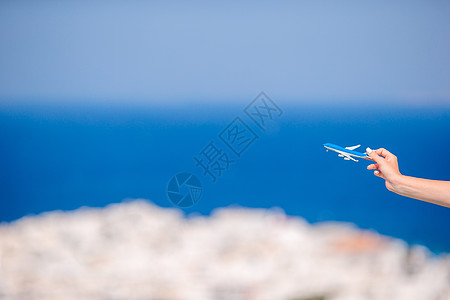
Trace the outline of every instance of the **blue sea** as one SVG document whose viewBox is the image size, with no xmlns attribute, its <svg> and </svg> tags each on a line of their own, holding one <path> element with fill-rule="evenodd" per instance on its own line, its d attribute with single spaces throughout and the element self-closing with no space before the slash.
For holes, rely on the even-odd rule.
<svg viewBox="0 0 450 300">
<path fill-rule="evenodd" d="M 360 227 L 405 240 L 408 244 L 424 244 L 434 252 L 450 252 L 450 209 L 403 197 L 390 192 L 384 187 L 384 181 L 365 169 L 369 161 L 346 161 L 325 150 L 322 145 L 328 142 L 344 146 L 363 145 L 360 149 L 384 147 L 398 156 L 400 169 L 403 174 L 433 179 L 450 180 L 450 110 L 446 108 L 406 107 L 384 105 L 343 106 L 331 102 L 327 105 L 294 105 L 289 102 L 277 102 L 283 113 L 267 120 L 263 131 L 244 111 L 248 101 L 235 101 L 231 104 L 203 104 L 185 101 L 183 105 L 176 104 L 155 106 L 114 104 L 24 104 L 0 104 L 0 221 L 12 221 L 27 215 L 56 210 L 71 210 L 84 206 L 101 207 L 130 198 L 145 198 L 162 207 L 173 207 L 167 196 L 167 185 L 172 176 L 181 172 L 191 172 L 202 182 L 202 198 L 192 207 L 184 209 L 185 214 L 209 215 L 217 207 L 236 206 L 265 208 L 280 207 L 289 215 L 305 217 L 311 223 L 333 220 L 353 223 Z M 194 160 L 211 141 L 234 161 L 213 181 Z M 256 137 L 239 156 L 232 152 L 220 137 L 220 133 L 238 116 Z"/>
</svg>

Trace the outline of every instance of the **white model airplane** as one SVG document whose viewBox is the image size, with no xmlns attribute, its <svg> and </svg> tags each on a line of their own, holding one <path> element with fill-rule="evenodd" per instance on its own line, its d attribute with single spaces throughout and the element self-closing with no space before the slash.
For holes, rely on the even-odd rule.
<svg viewBox="0 0 450 300">
<path fill-rule="evenodd" d="M 326 151 L 331 150 L 337 152 L 339 157 L 343 157 L 345 161 L 346 160 L 352 160 L 356 162 L 358 162 L 358 160 L 352 157 L 354 157 L 361 158 L 369 160 L 374 160 L 371 158 L 365 153 L 355 151 L 353 150 L 361 146 L 359 145 L 349 147 L 345 147 L 345 148 L 334 144 L 328 143 L 323 144 L 323 146 L 328 150 Z"/>
</svg>

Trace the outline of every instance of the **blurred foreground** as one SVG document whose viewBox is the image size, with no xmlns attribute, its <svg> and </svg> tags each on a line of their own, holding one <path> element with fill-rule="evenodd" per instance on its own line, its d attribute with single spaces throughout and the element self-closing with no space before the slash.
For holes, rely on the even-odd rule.
<svg viewBox="0 0 450 300">
<path fill-rule="evenodd" d="M 72 212 L 51 212 L 0 225 L 0 299 L 304 299 L 450 299 L 450 255 L 444 254 L 435 257 L 423 246 L 408 246 L 405 242 L 360 229 L 346 223 L 326 222 L 312 225 L 298 217 L 288 217 L 279 209 L 218 208 L 210 217 L 192 216 L 185 218 L 180 210 L 160 208 L 146 201 L 130 201 L 100 209 L 82 208 Z"/>
</svg>

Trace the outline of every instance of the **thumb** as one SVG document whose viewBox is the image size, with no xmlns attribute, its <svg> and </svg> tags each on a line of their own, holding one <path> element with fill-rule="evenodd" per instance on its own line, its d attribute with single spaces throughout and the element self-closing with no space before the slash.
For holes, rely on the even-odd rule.
<svg viewBox="0 0 450 300">
<path fill-rule="evenodd" d="M 380 156 L 374 151 L 368 147 L 366 149 L 366 153 L 376 162 L 380 165 L 384 162 L 384 158 Z"/>
</svg>

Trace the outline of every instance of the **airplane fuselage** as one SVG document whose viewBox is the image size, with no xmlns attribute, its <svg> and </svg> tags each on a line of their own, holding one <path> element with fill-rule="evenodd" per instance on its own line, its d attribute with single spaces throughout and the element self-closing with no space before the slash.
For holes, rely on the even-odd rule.
<svg viewBox="0 0 450 300">
<path fill-rule="evenodd" d="M 372 160 L 366 153 L 362 153 L 357 151 L 347 149 L 343 147 L 334 144 L 328 143 L 323 144 L 323 146 L 328 150 L 330 150 L 338 153 L 340 156 L 349 158 L 354 157 L 370 160 Z"/>
</svg>

